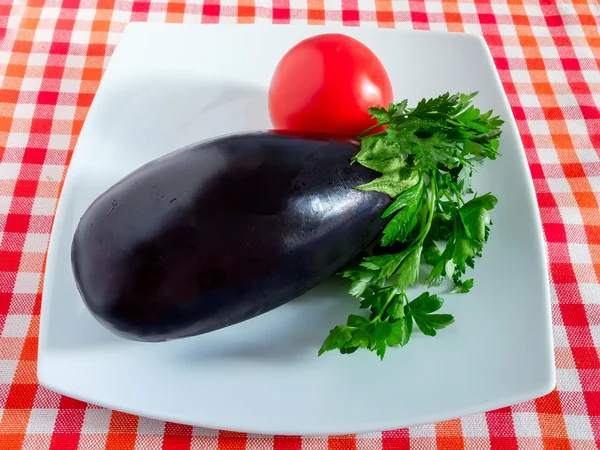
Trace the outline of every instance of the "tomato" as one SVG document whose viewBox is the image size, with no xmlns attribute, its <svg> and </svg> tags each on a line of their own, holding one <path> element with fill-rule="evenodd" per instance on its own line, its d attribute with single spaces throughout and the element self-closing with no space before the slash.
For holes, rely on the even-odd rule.
<svg viewBox="0 0 600 450">
<path fill-rule="evenodd" d="M 379 59 L 370 49 L 360 42 L 348 36 L 340 34 L 322 34 L 303 40 L 288 51 L 283 57 L 277 66 L 271 81 L 268 96 L 269 113 L 273 126 L 278 129 L 321 132 L 344 136 L 355 136 L 375 123 L 366 110 L 370 107 L 379 106 L 387 106 L 393 99 L 392 87 L 386 71 Z"/>
</svg>

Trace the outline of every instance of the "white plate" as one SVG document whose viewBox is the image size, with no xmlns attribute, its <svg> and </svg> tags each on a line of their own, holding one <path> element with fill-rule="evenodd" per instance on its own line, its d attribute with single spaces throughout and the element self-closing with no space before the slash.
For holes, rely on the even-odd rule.
<svg viewBox="0 0 600 450">
<path fill-rule="evenodd" d="M 488 49 L 481 37 L 459 34 L 344 28 L 131 24 L 111 60 L 79 138 L 59 204 L 49 250 L 43 295 L 38 368 L 39 383 L 60 393 L 103 406 L 150 417 L 208 427 L 271 434 L 334 434 L 383 430 L 442 420 L 509 405 L 546 394 L 555 386 L 549 296 L 544 246 L 533 188 L 519 136 Z M 468 295 L 446 295 L 444 311 L 454 314 L 457 322 L 432 339 L 416 332 L 407 348 L 390 350 L 383 362 L 367 351 L 345 356 L 331 352 L 317 359 L 317 350 L 331 327 L 343 321 L 358 303 L 345 295 L 346 283 L 334 280 L 278 309 L 241 324 L 202 336 L 155 345 L 128 341 L 111 334 L 93 319 L 78 296 L 71 271 L 69 253 L 72 236 L 79 218 L 94 198 L 123 176 L 148 161 L 190 143 L 224 133 L 270 127 L 265 94 L 275 65 L 287 49 L 309 35 L 340 30 L 364 42 L 379 56 L 392 79 L 396 101 L 407 97 L 411 102 L 446 92 L 480 91 L 475 104 L 484 109 L 492 109 L 506 120 L 500 150 L 503 155 L 475 177 L 479 192 L 493 191 L 499 199 L 490 240 L 474 272 L 476 286 Z"/>
</svg>

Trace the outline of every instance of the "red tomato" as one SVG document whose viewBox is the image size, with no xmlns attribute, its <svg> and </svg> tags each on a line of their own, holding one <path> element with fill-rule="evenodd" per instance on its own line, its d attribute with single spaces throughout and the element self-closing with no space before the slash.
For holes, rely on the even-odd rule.
<svg viewBox="0 0 600 450">
<path fill-rule="evenodd" d="M 367 111 L 368 107 L 387 106 L 393 99 L 392 88 L 389 78 L 381 62 L 371 50 L 357 40 L 342 34 L 322 34 L 302 41 L 289 50 L 283 57 L 276 68 L 271 83 L 268 97 L 270 118 L 274 127 L 280 129 L 322 132 L 336 135 L 355 136 L 374 124 Z"/>
</svg>

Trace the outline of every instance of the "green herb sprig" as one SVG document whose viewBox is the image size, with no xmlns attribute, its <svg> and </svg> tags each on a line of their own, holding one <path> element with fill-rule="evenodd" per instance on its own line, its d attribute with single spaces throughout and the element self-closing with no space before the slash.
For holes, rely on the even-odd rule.
<svg viewBox="0 0 600 450">
<path fill-rule="evenodd" d="M 444 300 L 437 295 L 425 292 L 410 301 L 405 290 L 417 283 L 422 265 L 427 269 L 425 284 L 430 287 L 449 279 L 454 283 L 450 293 L 466 293 L 473 287 L 474 279 L 463 279 L 468 268 L 474 267 L 476 257 L 480 257 L 492 224 L 489 213 L 498 201 L 490 192 L 479 196 L 471 188 L 472 174 L 488 159 L 493 160 L 497 158 L 502 121 L 490 111 L 483 113 L 472 104 L 477 92 L 468 95 L 447 93 L 435 98 L 421 100 L 414 108 L 409 108 L 407 100 L 381 108 L 370 108 L 369 113 L 378 123 L 360 134 L 360 152 L 351 161 L 381 173 L 379 177 L 367 184 L 354 187 L 360 190 L 372 190 L 388 194 L 394 200 L 381 217 L 388 222 L 372 245 L 341 271 L 340 275 L 350 281 L 349 293 L 360 300 L 360 308 L 370 312 L 368 317 L 351 314 L 345 324 L 333 327 L 318 354 L 337 349 L 345 355 L 362 348 L 374 351 L 382 360 L 388 347 L 405 345 L 410 341 L 414 323 L 424 335 L 432 336 L 455 321 L 452 315 L 438 313 Z M 369 135 L 384 126 L 384 130 Z"/>
</svg>

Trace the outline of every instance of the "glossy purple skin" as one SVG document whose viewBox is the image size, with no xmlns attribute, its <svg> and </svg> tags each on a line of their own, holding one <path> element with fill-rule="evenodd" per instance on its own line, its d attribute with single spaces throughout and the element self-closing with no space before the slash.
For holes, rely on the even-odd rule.
<svg viewBox="0 0 600 450">
<path fill-rule="evenodd" d="M 352 188 L 373 180 L 378 174 L 357 164 L 350 165 L 350 159 L 359 150 L 355 143 L 333 139 L 319 135 L 290 135 L 283 133 L 260 132 L 232 135 L 197 143 L 169 154 L 134 171 L 97 198 L 81 218 L 72 243 L 72 267 L 77 285 L 85 303 L 96 319 L 113 332 L 128 339 L 155 342 L 202 334 L 246 320 L 283 305 L 321 283 L 363 250 L 379 233 L 383 224 L 380 216 L 391 201 L 387 195 L 370 191 L 364 192 Z"/>
</svg>

